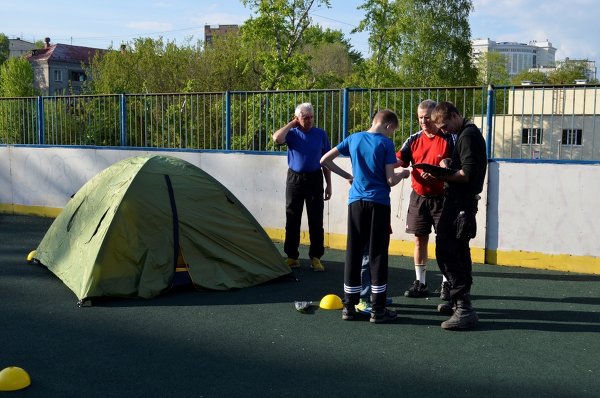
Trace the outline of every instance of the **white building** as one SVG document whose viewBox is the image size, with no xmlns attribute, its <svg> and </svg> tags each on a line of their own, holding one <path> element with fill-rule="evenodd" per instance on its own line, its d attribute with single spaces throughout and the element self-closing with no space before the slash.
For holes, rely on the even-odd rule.
<svg viewBox="0 0 600 398">
<path fill-rule="evenodd" d="M 556 50 L 548 40 L 540 42 L 535 41 L 531 41 L 527 44 L 514 42 L 497 42 L 489 39 L 478 39 L 472 40 L 473 56 L 476 61 L 481 54 L 490 51 L 495 51 L 507 57 L 507 71 L 511 77 L 524 70 L 528 70 L 532 68 L 547 67 L 552 67 L 555 63 L 555 56 Z"/>
</svg>

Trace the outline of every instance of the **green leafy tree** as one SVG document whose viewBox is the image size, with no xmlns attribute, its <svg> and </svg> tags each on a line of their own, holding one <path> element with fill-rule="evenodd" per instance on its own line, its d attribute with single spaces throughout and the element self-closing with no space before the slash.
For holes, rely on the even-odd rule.
<svg viewBox="0 0 600 398">
<path fill-rule="evenodd" d="M 363 62 L 362 55 L 358 52 L 353 50 L 351 45 L 340 30 L 323 29 L 320 25 L 314 25 L 308 27 L 305 32 L 301 52 L 308 57 L 307 62 L 308 70 L 306 71 L 307 81 L 308 79 L 306 88 L 341 88 L 346 80 L 352 73 L 354 66 Z"/>
<path fill-rule="evenodd" d="M 548 75 L 540 71 L 536 70 L 531 71 L 527 70 L 524 70 L 515 75 L 511 80 L 512 85 L 521 85 L 523 81 L 528 81 L 534 83 L 538 83 L 545 84 L 549 83 Z"/>
<path fill-rule="evenodd" d="M 260 77 L 261 88 L 266 90 L 281 89 L 289 89 L 307 86 L 308 55 L 301 52 L 305 30 L 311 25 L 310 11 L 322 5 L 329 7 L 329 0 L 241 0 L 245 7 L 249 7 L 257 16 L 246 21 L 241 28 L 243 43 L 254 51 L 254 56 L 248 67 L 252 68 Z"/>
<path fill-rule="evenodd" d="M 310 74 L 307 87 L 312 89 L 341 88 L 346 80 L 351 74 L 353 70 L 352 60 L 346 47 L 341 42 L 331 43 L 326 42 L 313 45 L 307 45 L 303 50 L 309 57 L 307 63 Z"/>
<path fill-rule="evenodd" d="M 249 48 L 244 46 L 240 36 L 236 34 L 229 34 L 225 36 L 216 36 L 210 45 L 205 45 L 198 55 L 198 61 L 190 74 L 190 80 L 185 92 L 213 91 L 260 90 L 260 78 L 254 69 L 248 67 L 252 54 Z"/>
<path fill-rule="evenodd" d="M 32 107 L 25 105 L 29 102 L 17 97 L 29 97 L 34 95 L 33 80 L 33 69 L 30 63 L 23 58 L 16 58 L 14 57 L 9 59 L 0 66 L 0 97 L 5 97 L 0 103 L 0 143 L 6 144 L 21 143 L 34 143 L 34 138 L 32 134 L 32 125 L 34 125 L 35 116 Z"/>
<path fill-rule="evenodd" d="M 5 97 L 24 97 L 36 95 L 33 84 L 34 76 L 33 69 L 31 65 L 26 59 L 14 57 L 9 59 L 0 66 L 0 96 Z"/>
<path fill-rule="evenodd" d="M 424 86 L 463 85 L 473 85 L 476 80 L 476 71 L 472 63 L 471 56 L 470 26 L 468 20 L 469 14 L 473 7 L 471 0 L 403 0 L 397 2 L 400 17 L 399 26 L 400 39 L 398 44 L 400 53 L 399 66 L 401 76 L 407 85 Z"/>
<path fill-rule="evenodd" d="M 470 27 L 468 21 L 469 14 L 473 7 L 471 0 L 397 0 L 393 1 L 381 0 L 367 0 L 360 8 L 365 10 L 365 17 L 358 26 L 357 31 L 368 31 L 370 35 L 369 42 L 373 55 L 372 80 L 376 87 L 381 83 L 381 75 L 390 70 L 396 71 L 405 86 L 473 85 L 476 81 L 476 71 L 472 63 L 471 56 Z"/>
<path fill-rule="evenodd" d="M 567 59 L 557 63 L 556 69 L 548 74 L 548 82 L 551 84 L 573 84 L 577 80 L 587 80 L 588 60 L 571 60 Z"/>
<path fill-rule="evenodd" d="M 104 54 L 97 54 L 92 61 L 87 71 L 88 76 L 90 76 L 88 88 L 92 93 L 99 94 L 128 93 L 150 93 L 181 92 L 186 85 L 189 75 L 195 64 L 194 60 L 197 56 L 197 50 L 189 43 L 179 46 L 174 42 L 164 42 L 162 38 L 157 39 L 145 38 L 137 38 L 129 45 L 121 48 L 121 51 L 110 51 Z"/>
<path fill-rule="evenodd" d="M 374 88 L 397 87 L 402 86 L 402 82 L 400 76 L 395 68 L 388 64 L 378 64 L 376 56 L 371 58 L 354 67 L 354 71 L 351 76 L 346 79 L 345 86 L 347 87 L 366 88 Z"/>
<path fill-rule="evenodd" d="M 477 80 L 480 85 L 487 85 L 491 84 L 496 85 L 507 85 L 511 82 L 507 68 L 507 57 L 499 52 L 489 51 L 481 54 L 477 63 L 478 78 Z"/>
<path fill-rule="evenodd" d="M 372 55 L 370 60 L 363 66 L 361 71 L 353 76 L 349 82 L 353 82 L 362 78 L 363 83 L 357 87 L 369 86 L 374 87 L 386 86 L 390 83 L 398 80 L 394 76 L 394 66 L 398 58 L 397 50 L 399 37 L 398 25 L 394 23 L 400 19 L 399 10 L 395 5 L 395 1 L 381 0 L 367 0 L 358 8 L 364 10 L 366 16 L 352 32 L 363 32 L 365 31 L 369 33 L 369 45 Z"/>
<path fill-rule="evenodd" d="M 359 64 L 364 61 L 362 55 L 359 51 L 353 50 L 350 41 L 346 38 L 341 30 L 333 30 L 328 28 L 324 29 L 319 25 L 312 25 L 307 28 L 304 34 L 304 41 L 305 45 L 339 44 L 344 48 L 352 64 Z"/>
<path fill-rule="evenodd" d="M 4 34 L 0 32 L 0 65 L 2 65 L 9 57 L 10 50 L 8 37 Z"/>
</svg>

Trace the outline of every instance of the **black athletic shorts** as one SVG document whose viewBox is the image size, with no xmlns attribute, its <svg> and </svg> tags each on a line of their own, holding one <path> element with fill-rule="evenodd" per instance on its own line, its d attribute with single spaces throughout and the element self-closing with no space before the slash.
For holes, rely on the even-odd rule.
<svg viewBox="0 0 600 398">
<path fill-rule="evenodd" d="M 437 226 L 442 210 L 444 197 L 443 195 L 431 197 L 426 197 L 418 195 L 413 189 L 411 192 L 407 216 L 406 232 L 415 235 L 430 235 L 432 226 L 435 232 L 437 230 Z"/>
</svg>

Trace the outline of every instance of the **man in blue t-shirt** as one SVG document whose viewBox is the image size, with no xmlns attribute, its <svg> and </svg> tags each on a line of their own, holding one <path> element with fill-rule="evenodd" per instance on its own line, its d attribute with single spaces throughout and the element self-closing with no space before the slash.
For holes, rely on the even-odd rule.
<svg viewBox="0 0 600 398">
<path fill-rule="evenodd" d="M 286 263 L 291 267 L 298 267 L 301 221 L 304 203 L 306 203 L 310 242 L 309 255 L 311 262 L 311 266 L 314 271 L 325 271 L 320 259 L 324 253 L 324 235 L 323 222 L 324 200 L 328 200 L 331 196 L 331 175 L 329 170 L 322 168 L 319 161 L 322 155 L 330 150 L 331 146 L 326 132 L 320 128 L 314 127 L 314 111 L 311 103 L 302 103 L 296 107 L 294 118 L 288 123 L 273 134 L 273 140 L 278 144 L 287 144 L 288 170 L 286 184 L 286 220 L 284 250 L 287 256 Z M 323 176 L 325 180 L 326 186 L 323 190 Z"/>
<path fill-rule="evenodd" d="M 395 113 L 389 110 L 383 110 L 376 113 L 369 131 L 353 133 L 321 158 L 321 164 L 351 183 L 348 205 L 348 224 L 346 257 L 344 275 L 344 304 L 342 319 L 353 320 L 357 313 L 355 307 L 358 303 L 361 290 L 361 267 L 364 248 L 368 245 L 371 276 L 371 289 L 373 301 L 370 322 L 377 323 L 393 321 L 398 315 L 385 307 L 388 275 L 388 249 L 390 237 L 389 233 L 391 208 L 390 203 L 390 188 L 411 174 L 405 169 L 397 173 L 393 170 L 396 163 L 394 144 L 389 138 L 398 127 L 398 119 Z M 352 174 L 347 173 L 332 161 L 340 155 L 350 156 L 352 164 Z"/>
</svg>

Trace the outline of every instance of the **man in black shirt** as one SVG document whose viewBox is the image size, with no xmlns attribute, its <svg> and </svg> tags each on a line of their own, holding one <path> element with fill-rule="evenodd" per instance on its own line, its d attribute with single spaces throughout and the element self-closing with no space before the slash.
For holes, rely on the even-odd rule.
<svg viewBox="0 0 600 398">
<path fill-rule="evenodd" d="M 455 170 L 453 174 L 436 176 L 446 182 L 443 208 L 438 225 L 436 240 L 436 256 L 439 267 L 450 283 L 450 302 L 438 305 L 438 312 L 453 315 L 440 326 L 445 329 L 470 329 L 478 323 L 478 316 L 471 304 L 470 291 L 472 283 L 472 265 L 469 242 L 476 234 L 476 223 L 477 203 L 480 198 L 478 194 L 482 192 L 487 166 L 486 143 L 478 127 L 460 115 L 456 107 L 451 102 L 440 102 L 432 112 L 431 118 L 436 127 L 446 133 L 457 133 L 457 141 L 451 158 L 443 160 L 439 165 Z"/>
</svg>

